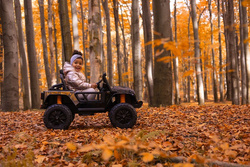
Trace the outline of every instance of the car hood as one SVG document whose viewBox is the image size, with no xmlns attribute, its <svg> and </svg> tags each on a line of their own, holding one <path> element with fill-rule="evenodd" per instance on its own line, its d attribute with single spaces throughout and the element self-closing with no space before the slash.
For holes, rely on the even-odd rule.
<svg viewBox="0 0 250 167">
<path fill-rule="evenodd" d="M 113 88 L 112 86 L 112 91 L 114 91 L 118 93 L 127 94 L 135 94 L 135 91 L 134 90 L 127 87 L 118 86 L 114 86 Z"/>
</svg>

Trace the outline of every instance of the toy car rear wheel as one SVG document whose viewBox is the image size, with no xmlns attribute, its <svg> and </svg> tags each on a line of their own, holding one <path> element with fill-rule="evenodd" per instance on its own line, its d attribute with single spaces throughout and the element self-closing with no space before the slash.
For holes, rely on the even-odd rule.
<svg viewBox="0 0 250 167">
<path fill-rule="evenodd" d="M 66 106 L 61 104 L 55 104 L 48 107 L 44 114 L 43 120 L 45 124 L 45 126 L 49 129 L 68 129 L 73 119 L 71 110 Z"/>
<path fill-rule="evenodd" d="M 109 113 L 109 116 L 111 123 L 114 127 L 125 128 L 132 128 L 136 123 L 137 118 L 137 114 L 133 106 L 127 103 L 121 103 L 114 106 Z"/>
</svg>

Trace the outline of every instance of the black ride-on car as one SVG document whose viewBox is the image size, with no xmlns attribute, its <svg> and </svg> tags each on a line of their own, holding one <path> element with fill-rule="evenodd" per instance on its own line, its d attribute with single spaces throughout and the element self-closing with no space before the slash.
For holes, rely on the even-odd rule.
<svg viewBox="0 0 250 167">
<path fill-rule="evenodd" d="M 41 93 L 42 104 L 41 108 L 46 110 L 44 114 L 43 118 L 45 125 L 48 129 L 68 129 L 72 121 L 74 120 L 75 114 L 79 114 L 80 116 L 93 115 L 96 113 L 103 113 L 107 112 L 112 125 L 115 127 L 124 128 L 132 128 L 136 123 L 137 118 L 137 114 L 134 108 L 140 108 L 144 102 L 140 101 L 137 101 L 135 93 L 132 89 L 124 87 L 110 87 L 106 77 L 106 73 L 102 74 L 102 78 L 97 84 L 98 92 L 75 92 L 68 89 L 64 80 L 64 75 L 62 70 L 60 70 L 60 76 L 62 83 L 54 85 L 47 91 Z M 96 94 L 95 100 L 89 101 L 86 97 L 87 94 Z"/>
</svg>

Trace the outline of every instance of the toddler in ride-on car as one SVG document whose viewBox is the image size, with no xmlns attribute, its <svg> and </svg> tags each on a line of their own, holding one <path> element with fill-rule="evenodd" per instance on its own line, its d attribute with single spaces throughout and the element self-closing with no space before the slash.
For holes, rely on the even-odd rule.
<svg viewBox="0 0 250 167">
<path fill-rule="evenodd" d="M 63 74 L 64 72 L 66 84 L 70 90 L 73 90 L 77 92 L 96 92 L 95 89 L 96 87 L 97 89 L 97 85 L 96 83 L 90 84 L 86 82 L 86 78 L 84 74 L 81 71 L 83 64 L 82 52 L 75 50 L 74 51 L 71 58 L 70 63 L 66 62 L 63 68 Z M 94 100 L 96 95 L 97 94 L 86 94 L 87 99 L 90 100 Z"/>
</svg>

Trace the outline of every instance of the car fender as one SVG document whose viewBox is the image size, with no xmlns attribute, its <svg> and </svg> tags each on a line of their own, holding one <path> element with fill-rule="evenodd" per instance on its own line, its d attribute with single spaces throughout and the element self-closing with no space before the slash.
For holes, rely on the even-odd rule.
<svg viewBox="0 0 250 167">
<path fill-rule="evenodd" d="M 51 105 L 51 103 L 55 104 L 59 104 L 61 103 L 63 99 L 69 101 L 75 105 L 75 106 L 79 104 L 79 102 L 75 96 L 74 91 L 46 91 L 42 93 L 44 94 L 43 95 L 44 103 L 50 105 Z"/>
</svg>

